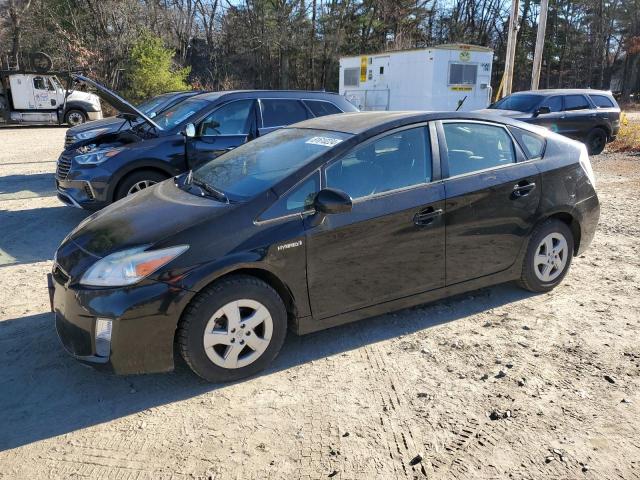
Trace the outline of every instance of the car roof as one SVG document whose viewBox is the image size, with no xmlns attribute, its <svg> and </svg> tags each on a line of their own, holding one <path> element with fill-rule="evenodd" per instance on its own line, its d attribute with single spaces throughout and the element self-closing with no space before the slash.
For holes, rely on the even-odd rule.
<svg viewBox="0 0 640 480">
<path fill-rule="evenodd" d="M 370 111 L 366 112 L 352 112 L 318 117 L 300 122 L 287 128 L 300 128 L 336 131 L 356 135 L 366 132 L 375 133 L 415 123 L 449 119 L 489 121 L 502 124 L 516 125 L 520 126 L 520 123 L 499 115 L 490 113 L 479 113 L 435 111 Z"/>
<path fill-rule="evenodd" d="M 335 92 L 316 91 L 300 90 L 230 90 L 228 91 L 220 91 L 204 93 L 198 96 L 198 98 L 215 101 L 224 96 L 229 96 L 249 98 L 267 98 L 271 97 L 282 98 L 300 98 L 321 99 L 329 97 L 341 97 Z"/>
<path fill-rule="evenodd" d="M 592 89 L 543 89 L 532 91 L 534 90 L 516 92 L 511 95 L 535 95 L 544 96 L 555 95 L 588 94 L 593 94 L 606 95 L 610 96 L 613 94 L 609 91 Z"/>
</svg>

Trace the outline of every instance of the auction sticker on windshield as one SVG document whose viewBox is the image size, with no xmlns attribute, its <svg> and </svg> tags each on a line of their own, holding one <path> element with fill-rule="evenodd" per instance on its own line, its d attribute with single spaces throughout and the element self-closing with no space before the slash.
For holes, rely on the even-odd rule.
<svg viewBox="0 0 640 480">
<path fill-rule="evenodd" d="M 332 147 L 342 142 L 342 140 L 340 139 L 329 137 L 320 136 L 316 136 L 309 139 L 305 143 L 309 144 L 325 146 Z"/>
</svg>

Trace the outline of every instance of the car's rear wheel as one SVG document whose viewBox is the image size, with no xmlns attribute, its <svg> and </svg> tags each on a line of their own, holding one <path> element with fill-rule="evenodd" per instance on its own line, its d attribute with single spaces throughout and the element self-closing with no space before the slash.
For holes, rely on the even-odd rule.
<svg viewBox="0 0 640 480">
<path fill-rule="evenodd" d="M 287 313 L 282 299 L 272 287 L 259 279 L 249 276 L 232 276 L 213 284 L 197 295 L 185 311 L 177 332 L 177 342 L 183 357 L 192 370 L 201 377 L 212 382 L 232 381 L 252 375 L 266 368 L 280 351 L 286 335 L 287 327 Z"/>
<path fill-rule="evenodd" d="M 552 290 L 562 281 L 569 269 L 573 255 L 574 247 L 574 240 L 571 230 L 564 222 L 554 219 L 550 219 L 538 226 L 531 235 L 519 283 L 521 287 L 533 292 L 544 292 Z"/>
<path fill-rule="evenodd" d="M 115 200 L 118 200 L 130 195 L 134 194 L 167 179 L 168 176 L 156 171 L 150 170 L 141 170 L 128 175 L 121 183 L 118 187 L 115 194 Z"/>
<path fill-rule="evenodd" d="M 65 123 L 71 127 L 83 124 L 87 121 L 87 115 L 83 111 L 75 109 L 70 109 L 72 110 L 67 111 L 64 118 Z"/>
<path fill-rule="evenodd" d="M 604 149 L 606 145 L 607 141 L 607 134 L 603 129 L 599 128 L 595 128 L 588 133 L 586 144 L 590 155 L 597 155 L 601 153 Z"/>
</svg>

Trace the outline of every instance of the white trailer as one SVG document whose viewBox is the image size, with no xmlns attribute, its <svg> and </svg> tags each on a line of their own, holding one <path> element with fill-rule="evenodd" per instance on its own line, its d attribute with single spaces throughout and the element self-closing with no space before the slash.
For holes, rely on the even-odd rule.
<svg viewBox="0 0 640 480">
<path fill-rule="evenodd" d="M 492 89 L 490 84 L 493 59 L 493 50 L 485 47 L 461 44 L 448 44 L 421 49 L 388 52 L 372 55 L 344 57 L 340 59 L 339 92 L 361 110 L 404 110 L 471 111 L 485 108 L 491 103 Z"/>
</svg>

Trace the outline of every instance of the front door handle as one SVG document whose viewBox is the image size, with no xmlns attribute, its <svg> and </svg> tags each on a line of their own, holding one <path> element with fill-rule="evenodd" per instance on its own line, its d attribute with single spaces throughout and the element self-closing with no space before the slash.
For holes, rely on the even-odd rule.
<svg viewBox="0 0 640 480">
<path fill-rule="evenodd" d="M 439 216 L 443 213 L 442 209 L 437 209 L 437 210 L 432 207 L 428 207 L 415 214 L 413 221 L 415 225 L 420 226 L 425 226 L 430 224 Z"/>
<path fill-rule="evenodd" d="M 526 196 L 534 190 L 537 185 L 533 182 L 529 182 L 524 180 L 514 185 L 512 193 L 512 198 L 518 198 Z"/>
</svg>

